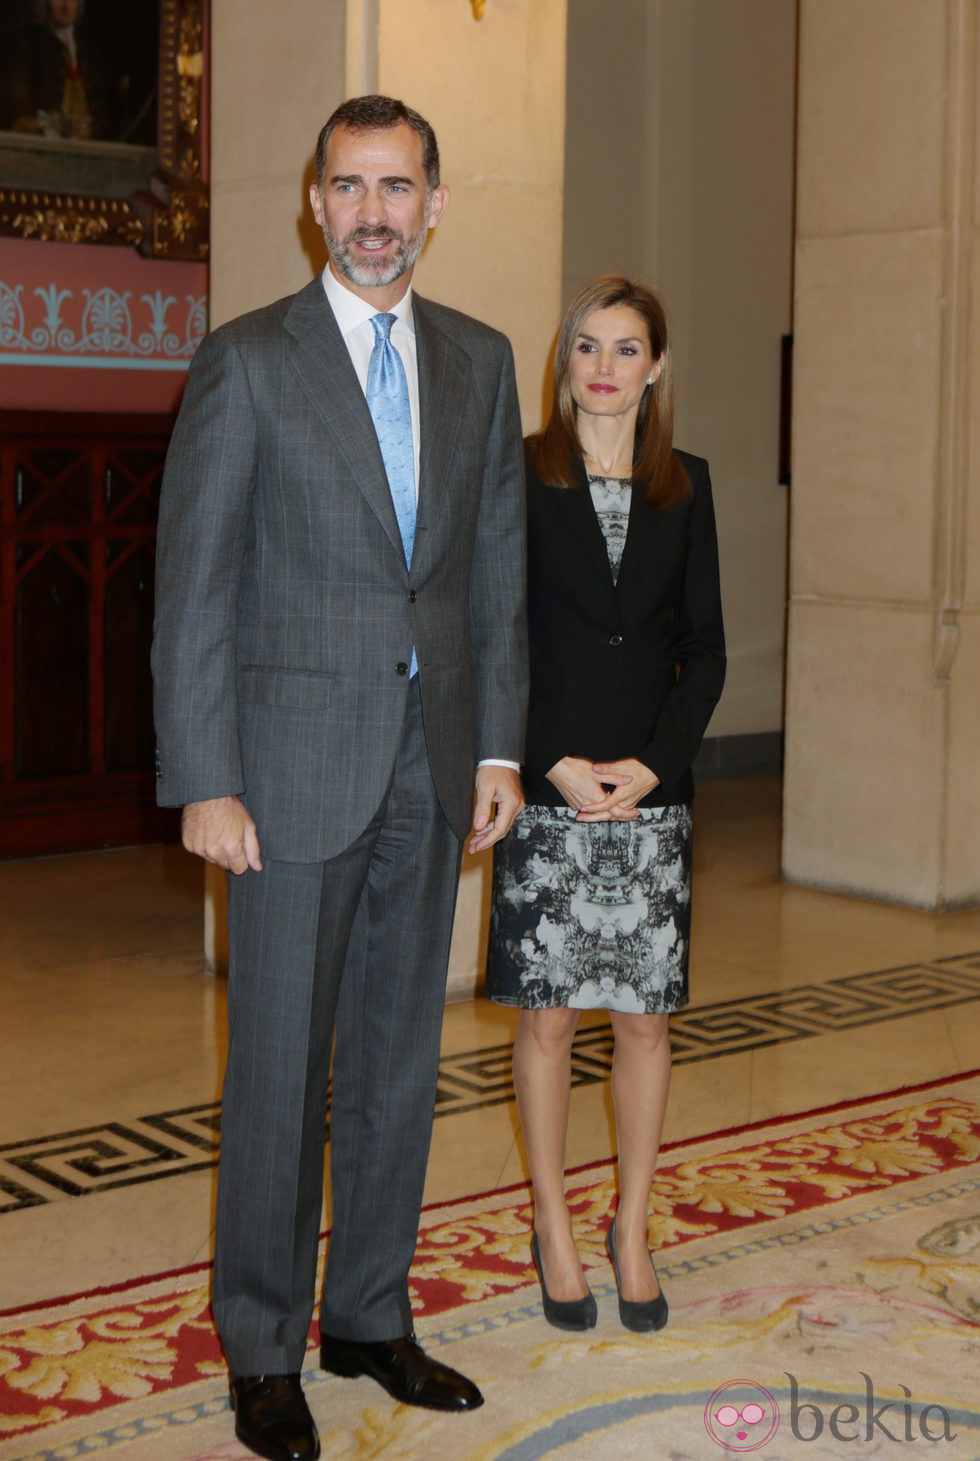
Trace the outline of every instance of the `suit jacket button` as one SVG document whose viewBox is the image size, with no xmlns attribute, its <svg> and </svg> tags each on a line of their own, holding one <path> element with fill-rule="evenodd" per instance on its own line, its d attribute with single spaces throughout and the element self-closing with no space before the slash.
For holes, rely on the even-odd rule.
<svg viewBox="0 0 980 1461">
<path fill-rule="evenodd" d="M 401 676 L 407 675 L 409 667 L 406 662 L 398 662 L 395 667 L 396 673 Z"/>
<path fill-rule="evenodd" d="M 408 596 L 410 603 L 415 603 L 417 599 L 417 593 L 413 588 L 409 592 Z"/>
<path fill-rule="evenodd" d="M 618 647 L 622 644 L 623 640 L 621 635 L 615 634 L 609 637 L 608 642 L 610 646 Z"/>
</svg>

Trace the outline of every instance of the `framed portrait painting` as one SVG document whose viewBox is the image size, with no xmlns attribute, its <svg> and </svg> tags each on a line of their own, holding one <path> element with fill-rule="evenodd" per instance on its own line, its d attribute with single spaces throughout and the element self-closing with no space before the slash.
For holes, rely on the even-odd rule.
<svg viewBox="0 0 980 1461">
<path fill-rule="evenodd" d="M 202 260 L 207 257 L 208 201 L 202 166 L 202 88 L 204 76 L 204 0 L 4 0 L 0 21 L 0 236 L 133 246 L 149 257 Z"/>
</svg>

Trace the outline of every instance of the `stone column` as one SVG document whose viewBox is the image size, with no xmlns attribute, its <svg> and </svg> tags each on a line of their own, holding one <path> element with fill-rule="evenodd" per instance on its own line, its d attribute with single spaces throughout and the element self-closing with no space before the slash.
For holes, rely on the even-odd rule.
<svg viewBox="0 0 980 1461">
<path fill-rule="evenodd" d="M 318 130 L 345 93 L 345 18 L 342 0 L 289 0 L 281 5 L 262 0 L 211 0 L 211 224 L 210 323 L 213 327 L 301 288 L 322 264 L 323 241 L 309 211 L 308 188 L 313 176 L 312 158 Z"/>
<path fill-rule="evenodd" d="M 784 872 L 791 880 L 936 910 L 980 900 L 980 383 L 975 364 L 980 330 L 977 213 L 977 0 L 801 0 L 790 606 L 787 691 Z"/>
<path fill-rule="evenodd" d="M 470 0 L 348 0 L 348 61 L 358 68 L 347 79 L 352 91 L 372 84 L 416 107 L 432 122 L 440 142 L 443 177 L 451 189 L 450 206 L 413 277 L 420 292 L 485 320 L 507 333 L 514 346 L 525 430 L 539 425 L 547 356 L 560 319 L 565 88 L 566 0 L 537 0 L 532 4 L 486 0 L 482 21 L 475 20 Z M 484 967 L 491 857 L 465 854 L 450 961 L 448 998 L 457 999 L 473 994 Z"/>
<path fill-rule="evenodd" d="M 560 310 L 566 0 L 536 0 L 533 5 L 487 0 L 479 21 L 469 0 L 293 0 L 287 5 L 269 5 L 266 0 L 213 0 L 213 183 L 212 324 L 299 289 L 323 262 L 322 239 L 308 221 L 307 197 L 315 139 L 324 120 L 343 97 L 378 90 L 401 97 L 430 119 L 439 138 L 444 178 L 452 191 L 449 211 L 418 266 L 414 282 L 420 292 L 488 321 L 507 333 L 514 344 L 526 430 L 538 425 L 545 362 Z M 472 993 L 483 966 L 489 858 L 465 863 L 450 968 L 450 998 Z M 206 951 L 212 969 L 224 964 L 224 875 L 207 870 Z"/>
<path fill-rule="evenodd" d="M 531 4 L 485 0 L 482 20 L 476 20 L 470 0 L 348 0 L 348 34 L 364 35 L 363 17 L 376 17 L 374 67 L 365 64 L 361 45 L 361 72 L 348 78 L 350 88 L 374 78 L 380 91 L 403 98 L 429 118 L 439 138 L 443 177 L 451 189 L 450 208 L 417 268 L 413 281 L 421 293 L 494 324 L 513 343 L 526 430 L 539 426 L 546 358 L 560 318 L 565 97 L 566 0 L 536 0 Z"/>
</svg>

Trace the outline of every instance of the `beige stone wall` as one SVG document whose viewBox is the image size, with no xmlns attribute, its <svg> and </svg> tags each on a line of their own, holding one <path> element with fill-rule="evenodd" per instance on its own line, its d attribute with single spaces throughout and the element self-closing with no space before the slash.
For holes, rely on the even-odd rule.
<svg viewBox="0 0 980 1461">
<path fill-rule="evenodd" d="M 565 299 L 597 272 L 637 274 L 663 291 L 675 340 L 678 444 L 709 458 L 715 487 L 730 661 L 726 692 L 711 724 L 712 736 L 781 729 L 786 572 L 786 490 L 778 484 L 780 339 L 791 327 L 791 302 L 795 7 L 784 0 L 620 0 L 613 6 L 570 0 L 564 275 Z"/>
<path fill-rule="evenodd" d="M 789 878 L 930 908 L 980 899 L 980 484 L 978 480 L 977 391 L 977 5 L 970 0 L 803 0 L 801 15 L 796 281 L 794 439 L 784 867 Z"/>
</svg>

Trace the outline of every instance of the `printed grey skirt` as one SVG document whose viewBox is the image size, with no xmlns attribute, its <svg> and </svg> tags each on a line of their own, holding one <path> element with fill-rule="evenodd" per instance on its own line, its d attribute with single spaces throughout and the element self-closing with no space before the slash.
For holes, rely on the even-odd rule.
<svg viewBox="0 0 980 1461">
<path fill-rule="evenodd" d="M 654 1013 L 673 1011 L 687 1004 L 690 921 L 691 807 L 687 805 L 642 809 L 638 821 L 578 824 L 573 809 L 527 806 L 509 834 L 495 848 L 493 888 L 486 993 L 493 1002 L 533 1009 L 564 1007 Z"/>
</svg>

